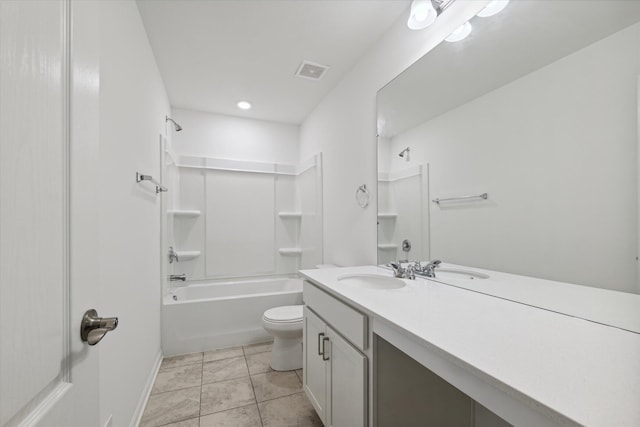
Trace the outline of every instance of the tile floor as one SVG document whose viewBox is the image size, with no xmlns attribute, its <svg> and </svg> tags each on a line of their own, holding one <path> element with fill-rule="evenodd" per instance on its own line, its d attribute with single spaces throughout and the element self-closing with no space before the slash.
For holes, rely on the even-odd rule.
<svg viewBox="0 0 640 427">
<path fill-rule="evenodd" d="M 302 371 L 278 372 L 272 370 L 269 365 L 271 342 L 221 350 L 165 358 L 162 363 L 141 421 L 140 427 L 265 427 L 322 426 L 321 422 L 302 389 Z"/>
</svg>

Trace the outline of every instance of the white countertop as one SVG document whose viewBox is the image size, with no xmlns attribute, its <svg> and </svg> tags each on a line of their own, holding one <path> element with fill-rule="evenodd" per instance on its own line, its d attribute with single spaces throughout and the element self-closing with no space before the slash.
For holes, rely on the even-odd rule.
<svg viewBox="0 0 640 427">
<path fill-rule="evenodd" d="M 408 286 L 393 290 L 362 289 L 339 283 L 338 278 L 344 275 L 358 273 L 392 275 L 389 270 L 373 266 L 330 269 L 302 270 L 302 274 L 332 294 L 377 319 L 390 323 L 412 339 L 437 348 L 455 364 L 490 383 L 561 424 L 575 423 L 590 426 L 640 427 L 640 334 L 479 293 L 425 279 L 405 280 Z"/>
<path fill-rule="evenodd" d="M 451 264 L 441 263 L 442 267 L 456 268 L 476 271 L 489 275 L 491 280 L 477 280 L 453 279 L 441 280 L 437 277 L 432 280 L 448 284 L 553 311 L 628 330 L 632 332 L 640 333 L 640 295 L 537 278 Z"/>
</svg>

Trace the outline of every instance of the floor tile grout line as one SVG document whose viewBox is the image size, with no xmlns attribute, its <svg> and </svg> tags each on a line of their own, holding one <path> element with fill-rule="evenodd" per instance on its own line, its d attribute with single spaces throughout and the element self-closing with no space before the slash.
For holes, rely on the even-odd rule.
<svg viewBox="0 0 640 427">
<path fill-rule="evenodd" d="M 216 384 L 220 382 L 234 380 L 245 378 L 251 376 L 249 375 L 242 375 L 242 376 L 227 378 L 211 382 L 204 383 L 204 380 L 202 380 L 202 386 L 206 385 L 215 384 Z"/>
<path fill-rule="evenodd" d="M 202 391 L 203 387 L 204 369 L 204 356 L 202 361 L 201 368 L 201 376 L 200 393 L 199 398 L 198 419 L 198 427 L 200 426 L 200 420 L 202 409 Z"/>
<path fill-rule="evenodd" d="M 211 382 L 204 383 L 204 362 L 203 365 L 203 372 L 201 382 L 201 386 L 210 384 L 214 384 L 219 382 L 237 379 L 244 378 L 251 375 L 248 368 L 248 364 L 245 357 L 243 356 L 237 356 L 238 358 L 243 357 L 244 363 L 245 361 L 245 366 L 247 369 L 247 375 L 238 376 L 238 377 L 227 378 Z"/>
<path fill-rule="evenodd" d="M 256 406 L 257 408 L 257 403 L 250 403 L 248 404 L 247 404 L 231 408 L 221 410 L 206 414 L 202 415 L 200 418 L 222 413 L 248 407 L 251 406 Z"/>
<path fill-rule="evenodd" d="M 192 385 L 192 386 L 177 388 L 178 389 L 169 390 L 157 393 L 150 394 L 149 396 L 156 396 L 169 393 L 180 391 L 193 388 L 200 387 L 197 385 Z"/>
<path fill-rule="evenodd" d="M 255 388 L 251 375 L 249 375 L 250 382 L 252 390 L 254 397 L 256 407 L 258 411 L 258 414 L 260 419 L 261 427 L 264 427 L 264 423 L 262 417 L 261 411 L 257 401 L 257 397 L 255 392 Z M 248 366 L 248 362 L 246 358 L 246 353 L 245 356 L 245 364 L 247 365 L 247 369 L 249 372 Z M 244 348 L 243 346 L 243 350 L 244 352 Z"/>
<path fill-rule="evenodd" d="M 196 417 L 189 417 L 191 418 L 187 418 L 170 422 L 170 423 L 160 425 L 150 426 L 151 427 L 163 427 L 170 426 L 170 425 L 184 421 L 187 421 L 192 419 L 196 419 Z M 198 425 L 199 423 L 199 418 L 197 418 L 198 420 Z"/>
<path fill-rule="evenodd" d="M 186 366 L 196 365 L 202 363 L 202 361 L 198 361 L 196 362 L 188 363 L 175 366 L 160 368 L 158 371 L 159 373 L 162 372 L 172 369 L 182 368 Z"/>
<path fill-rule="evenodd" d="M 231 356 L 218 359 L 210 360 L 204 360 L 203 363 L 210 363 L 233 358 L 244 357 L 244 355 L 239 355 L 235 356 Z"/>
<path fill-rule="evenodd" d="M 272 398 L 268 399 L 258 402 L 259 403 L 263 403 L 268 402 L 279 399 L 287 397 L 290 397 L 295 395 L 304 393 L 303 389 L 302 391 L 297 391 L 290 394 L 285 395 Z"/>
</svg>

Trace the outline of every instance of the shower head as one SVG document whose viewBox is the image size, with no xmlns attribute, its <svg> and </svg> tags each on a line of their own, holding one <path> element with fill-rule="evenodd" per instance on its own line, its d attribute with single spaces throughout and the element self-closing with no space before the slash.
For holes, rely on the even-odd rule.
<svg viewBox="0 0 640 427">
<path fill-rule="evenodd" d="M 166 122 L 171 121 L 173 124 L 176 132 L 178 132 L 182 130 L 182 128 L 176 121 L 171 118 L 167 116 L 166 117 Z"/>
<path fill-rule="evenodd" d="M 406 162 L 410 161 L 409 155 L 410 149 L 411 148 L 407 147 L 398 154 L 400 158 L 401 157 L 404 158 Z"/>
</svg>

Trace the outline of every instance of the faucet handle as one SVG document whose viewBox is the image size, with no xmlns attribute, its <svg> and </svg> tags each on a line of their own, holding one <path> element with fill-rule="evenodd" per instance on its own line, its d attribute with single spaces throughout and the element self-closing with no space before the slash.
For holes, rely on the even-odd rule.
<svg viewBox="0 0 640 427">
<path fill-rule="evenodd" d="M 168 255 L 170 265 L 174 261 L 179 262 L 178 254 L 177 253 L 174 249 L 173 246 L 169 246 Z"/>
<path fill-rule="evenodd" d="M 394 274 L 394 276 L 399 278 L 403 277 L 403 276 L 405 269 L 402 267 L 400 262 L 391 262 L 388 264 L 392 267 Z"/>
</svg>

